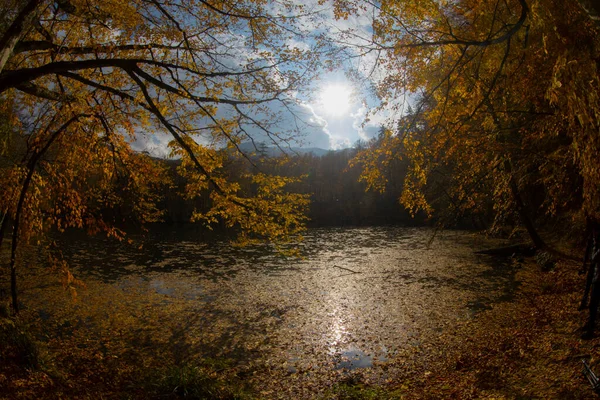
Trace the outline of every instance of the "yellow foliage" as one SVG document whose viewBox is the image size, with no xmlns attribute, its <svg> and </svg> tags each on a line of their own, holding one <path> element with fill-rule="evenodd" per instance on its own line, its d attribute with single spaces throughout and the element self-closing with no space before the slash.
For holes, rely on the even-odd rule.
<svg viewBox="0 0 600 400">
<path fill-rule="evenodd" d="M 178 171 L 187 179 L 186 196 L 190 199 L 213 190 L 214 208 L 202 218 L 211 224 L 222 218 L 230 226 L 238 226 L 265 239 L 286 240 L 286 235 L 297 236 L 304 226 L 305 197 L 286 193 L 287 178 L 259 176 L 252 179 L 258 189 L 254 192 L 245 190 L 222 171 L 228 156 L 222 149 L 239 154 L 239 144 L 252 139 L 252 128 L 281 141 L 289 138 L 288 134 L 274 130 L 272 124 L 277 116 L 269 108 L 269 104 L 289 104 L 289 94 L 305 89 L 319 68 L 313 53 L 288 44 L 304 29 L 301 15 L 305 7 L 290 1 L 279 2 L 277 8 L 262 0 L 203 2 L 151 2 L 136 0 L 125 3 L 114 0 L 72 0 L 56 3 L 31 1 L 32 8 L 13 9 L 0 24 L 0 53 L 7 64 L 0 64 L 0 112 L 2 119 L 0 182 L 4 189 L 0 195 L 0 212 L 18 220 L 18 234 L 26 241 L 51 229 L 63 230 L 73 227 L 123 238 L 125 233 L 118 228 L 121 222 L 104 214 L 111 210 L 123 210 L 127 218 L 143 223 L 159 221 L 163 212 L 156 207 L 164 190 L 171 185 L 165 166 L 131 147 L 135 141 L 152 143 L 155 133 L 170 134 L 171 156 L 182 159 Z M 25 18 L 20 23 L 18 12 Z M 67 285 L 74 283 L 66 276 Z"/>
<path fill-rule="evenodd" d="M 390 146 L 387 138 L 361 154 L 355 162 L 363 167 L 362 178 L 371 189 L 384 190 L 383 170 L 391 158 L 408 157 L 412 163 L 401 200 L 413 212 L 418 209 L 430 212 L 430 197 L 423 195 L 430 176 L 435 173 L 445 173 L 445 196 L 459 212 L 480 210 L 485 199 L 494 202 L 500 219 L 515 210 L 508 177 L 512 176 L 520 190 L 544 187 L 544 199 L 540 209 L 550 215 L 572 208 L 576 212 L 596 219 L 600 218 L 600 171 L 598 161 L 600 154 L 600 85 L 597 62 L 600 45 L 597 27 L 576 1 L 566 2 L 512 0 L 506 2 L 461 0 L 449 2 L 382 2 L 375 16 L 372 50 L 379 52 L 379 66 L 386 74 L 375 89 L 384 103 L 396 100 L 399 94 L 418 94 L 410 112 L 400 118 L 402 145 Z"/>
</svg>

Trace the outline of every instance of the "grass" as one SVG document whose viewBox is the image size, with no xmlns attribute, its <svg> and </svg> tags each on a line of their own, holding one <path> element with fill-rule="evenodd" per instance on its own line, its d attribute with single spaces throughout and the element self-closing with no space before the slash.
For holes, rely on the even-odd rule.
<svg viewBox="0 0 600 400">
<path fill-rule="evenodd" d="M 408 398 L 399 390 L 390 390 L 375 386 L 370 386 L 362 383 L 346 382 L 341 382 L 336 384 L 326 398 L 334 398 L 340 400 L 380 400 L 387 399 L 387 400 Z"/>
<path fill-rule="evenodd" d="M 229 360 L 217 359 L 207 359 L 200 361 L 186 363 L 182 365 L 170 365 L 146 377 L 145 385 L 149 393 L 153 392 L 162 397 L 169 396 L 179 398 L 198 399 L 233 400 L 249 400 L 253 398 L 240 379 L 228 373 L 231 366 Z"/>
</svg>

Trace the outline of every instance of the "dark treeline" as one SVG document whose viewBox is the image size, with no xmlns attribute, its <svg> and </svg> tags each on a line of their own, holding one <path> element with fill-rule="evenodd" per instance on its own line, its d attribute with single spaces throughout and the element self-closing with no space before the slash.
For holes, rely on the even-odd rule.
<svg viewBox="0 0 600 400">
<path fill-rule="evenodd" d="M 366 184 L 359 181 L 361 170 L 360 166 L 350 166 L 349 163 L 363 147 L 374 143 L 358 143 L 357 147 L 328 152 L 322 155 L 307 153 L 276 157 L 251 156 L 247 158 L 231 155 L 225 169 L 228 177 L 240 183 L 244 190 L 251 190 L 252 183 L 247 179 L 248 173 L 258 171 L 269 174 L 302 177 L 301 181 L 290 186 L 291 191 L 311 195 L 311 202 L 308 215 L 310 219 L 309 226 L 336 226 L 398 224 L 411 225 L 428 223 L 422 214 L 413 218 L 399 202 L 406 170 L 406 163 L 399 161 L 388 167 L 385 173 L 388 180 L 387 190 L 383 193 L 366 190 Z M 209 192 L 205 191 L 202 195 L 194 199 L 187 199 L 182 195 L 187 181 L 176 173 L 179 160 L 167 160 L 175 187 L 165 191 L 161 206 L 165 213 L 163 220 L 168 223 L 180 223 L 189 222 L 194 210 L 207 211 L 211 205 Z"/>
</svg>

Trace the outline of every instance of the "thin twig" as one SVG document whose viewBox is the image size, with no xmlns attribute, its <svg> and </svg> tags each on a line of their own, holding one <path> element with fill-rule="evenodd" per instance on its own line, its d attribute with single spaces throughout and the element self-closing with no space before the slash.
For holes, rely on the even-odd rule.
<svg viewBox="0 0 600 400">
<path fill-rule="evenodd" d="M 356 271 L 343 267 L 339 267 L 341 266 L 334 265 L 335 268 L 338 268 L 343 270 L 348 271 L 354 274 L 358 274 L 362 272 L 358 271 Z"/>
</svg>

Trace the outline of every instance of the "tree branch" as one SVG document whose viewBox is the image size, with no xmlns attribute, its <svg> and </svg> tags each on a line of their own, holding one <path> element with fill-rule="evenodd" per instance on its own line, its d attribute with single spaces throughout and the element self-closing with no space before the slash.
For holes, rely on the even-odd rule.
<svg viewBox="0 0 600 400">
<path fill-rule="evenodd" d="M 16 89 L 33 96 L 45 99 L 54 101 L 69 102 L 73 102 L 76 97 L 52 91 L 43 87 L 38 86 L 28 82 L 16 86 Z"/>
<path fill-rule="evenodd" d="M 139 63 L 152 65 L 167 69 L 172 68 L 182 69 L 194 74 L 205 77 L 252 74 L 254 71 L 248 71 L 237 73 L 225 73 L 221 72 L 213 73 L 204 73 L 188 69 L 179 65 L 143 59 L 90 59 L 88 60 L 51 62 L 42 66 L 33 68 L 24 68 L 17 70 L 3 71 L 0 75 L 0 93 L 12 88 L 14 88 L 44 76 L 52 74 L 64 74 L 69 72 L 87 69 L 106 68 L 119 68 L 126 71 L 132 71 L 154 85 L 169 92 L 182 96 L 187 97 L 185 93 L 178 89 L 158 79 L 144 71 L 137 64 Z M 253 104 L 258 104 L 268 102 L 277 98 L 281 91 L 278 91 L 271 97 L 261 99 L 245 100 L 235 100 L 223 98 L 211 97 L 194 96 L 194 99 L 206 103 L 219 103 L 232 105 Z"/>
<path fill-rule="evenodd" d="M 6 64 L 12 53 L 14 48 L 33 17 L 36 9 L 43 0 L 30 0 L 17 16 L 5 33 L 0 39 L 0 72 L 2 72 Z"/>
<path fill-rule="evenodd" d="M 57 130 L 52 134 L 46 143 L 41 149 L 34 153 L 27 164 L 27 174 L 22 184 L 13 224 L 13 226 L 10 261 L 12 307 L 15 313 L 19 312 L 18 300 L 16 268 L 16 258 L 19 240 L 19 231 L 20 221 L 26 195 L 34 173 L 37 163 L 63 131 L 64 132 L 71 124 L 79 121 L 80 117 L 81 118 L 90 116 L 86 114 L 80 114 L 73 117 L 66 122 Z"/>
<path fill-rule="evenodd" d="M 452 45 L 467 46 L 484 47 L 504 42 L 508 40 L 519 31 L 526 21 L 529 10 L 526 0 L 518 0 L 521 7 L 521 13 L 518 21 L 508 30 L 502 35 L 494 38 L 490 38 L 483 40 L 471 40 L 454 38 L 446 40 L 428 41 L 422 40 L 417 42 L 401 44 L 394 46 L 389 46 L 379 45 L 382 49 L 391 50 L 399 48 L 411 48 L 428 47 Z"/>
<path fill-rule="evenodd" d="M 133 70 L 127 70 L 129 75 L 139 87 L 142 92 L 147 103 L 148 103 L 150 112 L 156 116 L 161 123 L 169 132 L 179 144 L 188 154 L 194 164 L 202 174 L 206 177 L 209 182 L 219 194 L 225 197 L 227 196 L 223 189 L 214 180 L 210 174 L 198 160 L 193 150 L 189 145 L 167 120 L 158 108 L 151 97 L 145 84 L 136 74 Z"/>
<path fill-rule="evenodd" d="M 72 47 L 66 47 L 55 44 L 49 41 L 37 40 L 33 40 L 29 41 L 21 41 L 17 43 L 13 51 L 14 54 L 32 51 L 54 50 L 58 54 L 70 54 L 79 55 L 103 53 L 111 53 L 121 51 L 139 51 L 156 49 L 165 50 L 195 50 L 181 46 L 174 46 L 155 44 L 147 44 L 111 45 L 103 45 Z"/>
</svg>

